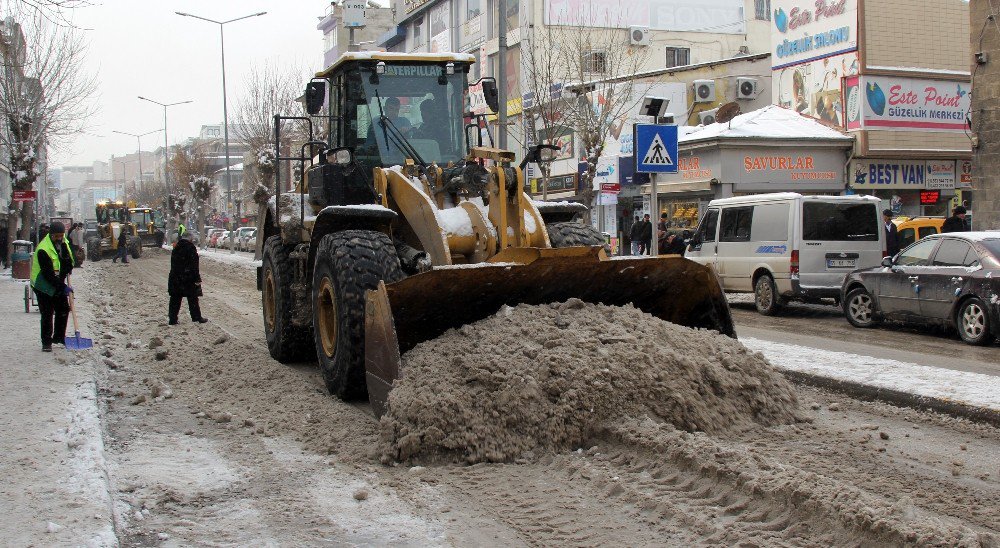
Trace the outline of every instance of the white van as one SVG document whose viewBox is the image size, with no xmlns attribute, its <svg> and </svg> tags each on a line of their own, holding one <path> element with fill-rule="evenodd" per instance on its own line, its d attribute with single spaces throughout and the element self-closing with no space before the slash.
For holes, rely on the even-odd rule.
<svg viewBox="0 0 1000 548">
<path fill-rule="evenodd" d="M 815 302 L 822 298 L 839 299 L 840 289 L 847 272 L 880 265 L 885 253 L 885 235 L 880 216 L 878 198 L 866 196 L 805 196 L 794 193 L 776 193 L 712 200 L 690 244 L 686 257 L 702 264 L 711 264 L 716 268 L 725 292 L 754 292 L 757 310 L 766 315 L 776 314 L 782 305 L 791 300 Z"/>
</svg>

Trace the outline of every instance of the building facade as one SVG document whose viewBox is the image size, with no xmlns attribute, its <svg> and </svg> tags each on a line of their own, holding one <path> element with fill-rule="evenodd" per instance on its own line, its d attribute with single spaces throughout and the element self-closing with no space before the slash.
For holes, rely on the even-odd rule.
<svg viewBox="0 0 1000 548">
<path fill-rule="evenodd" d="M 331 2 L 324 15 L 320 18 L 316 28 L 323 33 L 323 68 L 331 66 L 343 53 L 349 51 L 351 30 L 343 25 L 343 7 Z M 366 49 L 377 41 L 387 32 L 397 26 L 393 22 L 393 10 L 389 8 L 378 8 L 370 5 L 365 11 L 366 26 L 354 30 L 354 39 L 356 44 L 361 44 L 360 49 Z"/>
<path fill-rule="evenodd" d="M 974 67 L 976 92 L 972 98 L 971 110 L 973 145 L 973 159 L 970 174 L 975 195 L 973 225 L 975 229 L 1000 228 L 1000 142 L 1000 33 L 993 24 L 1000 15 L 994 12 L 989 0 L 970 0 L 970 10 L 971 62 Z"/>
</svg>

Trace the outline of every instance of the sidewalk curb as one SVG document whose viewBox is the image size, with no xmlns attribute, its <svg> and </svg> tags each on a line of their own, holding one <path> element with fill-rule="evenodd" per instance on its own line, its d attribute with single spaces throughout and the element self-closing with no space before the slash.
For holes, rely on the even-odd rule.
<svg viewBox="0 0 1000 548">
<path fill-rule="evenodd" d="M 797 371 L 778 369 L 781 373 L 793 382 L 843 393 L 849 396 L 868 401 L 877 400 L 900 406 L 923 410 L 930 410 L 955 417 L 988 424 L 1000 429 L 1000 410 L 974 406 L 960 402 L 931 397 L 849 381 L 841 380 Z"/>
</svg>

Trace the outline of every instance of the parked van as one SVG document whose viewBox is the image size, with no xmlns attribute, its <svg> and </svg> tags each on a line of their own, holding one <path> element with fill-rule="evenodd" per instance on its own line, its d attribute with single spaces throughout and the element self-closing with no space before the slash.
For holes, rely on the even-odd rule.
<svg viewBox="0 0 1000 548">
<path fill-rule="evenodd" d="M 846 274 L 854 270 L 880 265 L 885 253 L 885 235 L 880 216 L 878 198 L 866 196 L 805 196 L 794 193 L 776 193 L 721 199 L 711 201 L 685 256 L 702 264 L 712 264 L 719 274 L 724 290 L 731 292 L 754 292 L 756 308 L 761 314 L 774 315 L 790 300 L 817 302 L 822 298 L 840 299 L 840 289 Z"/>
<path fill-rule="evenodd" d="M 917 217 L 902 220 L 896 224 L 898 233 L 898 237 L 899 249 L 904 249 L 914 242 L 932 234 L 940 233 L 944 223 L 945 219 L 941 217 Z"/>
</svg>

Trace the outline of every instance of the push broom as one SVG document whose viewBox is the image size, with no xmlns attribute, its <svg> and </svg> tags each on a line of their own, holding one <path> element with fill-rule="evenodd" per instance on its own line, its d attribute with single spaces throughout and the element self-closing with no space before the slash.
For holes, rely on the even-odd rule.
<svg viewBox="0 0 1000 548">
<path fill-rule="evenodd" d="M 94 342 L 89 338 L 84 338 L 80 336 L 77 317 L 74 304 L 74 293 L 70 292 L 69 297 L 70 309 L 73 321 L 75 336 L 65 338 L 65 346 L 67 350 L 86 350 L 92 348 Z"/>
</svg>

